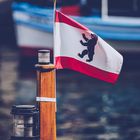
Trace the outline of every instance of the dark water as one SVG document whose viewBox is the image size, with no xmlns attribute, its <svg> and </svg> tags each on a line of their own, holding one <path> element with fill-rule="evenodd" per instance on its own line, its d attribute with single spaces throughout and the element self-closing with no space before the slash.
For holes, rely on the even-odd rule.
<svg viewBox="0 0 140 140">
<path fill-rule="evenodd" d="M 58 140 L 140 140 L 140 63 L 139 61 L 140 57 L 140 53 L 124 53 L 124 65 L 118 81 L 115 85 L 112 85 L 86 76 L 75 72 L 66 70 L 62 71 L 57 71 L 57 136 Z M 31 58 L 21 59 L 18 51 L 2 47 L 4 48 L 0 48 L 0 140 L 6 140 L 10 137 L 11 131 L 11 122 L 12 118 L 10 114 L 10 109 L 13 104 L 35 104 L 36 88 L 36 73 L 34 68 L 35 60 L 32 64 Z"/>
</svg>

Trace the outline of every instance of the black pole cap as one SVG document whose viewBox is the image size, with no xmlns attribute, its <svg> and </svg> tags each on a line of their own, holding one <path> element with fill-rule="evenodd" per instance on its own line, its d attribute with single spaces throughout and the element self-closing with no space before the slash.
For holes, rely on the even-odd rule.
<svg viewBox="0 0 140 140">
<path fill-rule="evenodd" d="M 37 106 L 31 105 L 13 105 L 12 107 L 11 114 L 18 115 L 33 115 L 39 113 L 39 110 L 35 107 Z"/>
</svg>

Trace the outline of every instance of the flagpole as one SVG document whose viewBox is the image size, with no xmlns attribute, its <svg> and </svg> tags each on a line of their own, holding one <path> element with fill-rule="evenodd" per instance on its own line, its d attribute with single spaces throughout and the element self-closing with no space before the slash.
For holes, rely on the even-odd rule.
<svg viewBox="0 0 140 140">
<path fill-rule="evenodd" d="M 56 6 L 57 2 L 58 1 L 54 0 L 54 13 L 55 15 Z M 55 17 L 55 16 L 54 15 L 54 17 Z"/>
<path fill-rule="evenodd" d="M 54 4 L 53 15 L 53 41 L 54 39 L 53 43 L 54 41 L 53 46 L 54 44 L 53 49 L 53 58 L 55 64 L 55 46 L 54 48 L 55 44 L 55 17 L 56 15 L 55 14 L 57 1 L 55 0 L 54 0 Z"/>
<path fill-rule="evenodd" d="M 38 64 L 35 65 L 37 72 L 37 95 L 36 100 L 38 103 L 39 110 L 40 114 L 40 140 L 56 140 L 56 86 L 55 79 L 56 81 L 55 72 L 55 68 L 53 64 L 50 64 L 50 51 L 48 50 L 39 50 L 38 55 Z M 48 60 L 46 60 L 44 62 L 44 58 Z"/>
<path fill-rule="evenodd" d="M 50 64 L 50 54 L 45 58 L 48 59 L 49 59 L 47 64 L 44 65 L 44 59 L 42 64 L 40 62 L 36 65 L 37 73 L 37 87 L 38 93 L 37 98 L 40 114 L 40 140 L 56 140 L 56 77 L 55 68 L 54 64 Z M 55 25 L 55 17 L 56 4 L 56 0 L 54 0 L 53 20 L 53 25 Z M 54 26 L 53 30 L 55 31 L 55 26 Z M 38 57 L 40 56 L 38 52 Z M 41 60 L 42 62 L 42 57 Z M 44 57 L 44 54 L 43 55 Z M 38 59 L 39 61 L 39 58 Z"/>
</svg>

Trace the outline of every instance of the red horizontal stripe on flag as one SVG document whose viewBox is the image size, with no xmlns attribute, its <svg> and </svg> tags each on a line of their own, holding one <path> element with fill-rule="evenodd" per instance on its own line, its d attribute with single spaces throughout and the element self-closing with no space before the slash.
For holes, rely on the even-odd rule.
<svg viewBox="0 0 140 140">
<path fill-rule="evenodd" d="M 65 68 L 74 70 L 82 73 L 92 77 L 95 78 L 111 83 L 115 83 L 118 77 L 118 74 L 113 73 L 102 70 L 90 65 L 84 63 L 80 61 L 73 58 L 67 57 L 56 57 L 56 67 L 57 69 L 61 69 Z"/>
<path fill-rule="evenodd" d="M 81 24 L 77 22 L 71 18 L 70 18 L 62 13 L 56 10 L 55 13 L 55 22 L 59 22 L 64 23 L 77 28 L 91 32 L 90 30 Z"/>
</svg>

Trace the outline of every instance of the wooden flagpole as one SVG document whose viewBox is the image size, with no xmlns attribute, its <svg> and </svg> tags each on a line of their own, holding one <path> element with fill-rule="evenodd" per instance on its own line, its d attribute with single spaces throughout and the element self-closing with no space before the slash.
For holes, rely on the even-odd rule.
<svg viewBox="0 0 140 140">
<path fill-rule="evenodd" d="M 37 70 L 37 86 L 38 94 L 36 98 L 40 112 L 40 140 L 56 140 L 56 104 L 55 81 L 55 69 L 54 65 L 49 63 L 50 61 L 48 51 L 42 50 L 40 50 L 39 55 L 39 63 L 35 65 Z"/>
<path fill-rule="evenodd" d="M 52 64 L 50 64 L 50 52 L 49 55 L 46 51 L 46 54 L 43 49 L 39 54 L 38 52 L 38 60 L 39 64 L 36 65 L 37 73 L 37 90 L 38 94 L 37 97 L 38 105 L 40 112 L 40 140 L 56 140 L 56 81 L 55 66 Z M 56 4 L 56 0 L 54 0 L 54 17 L 53 22 L 55 22 L 55 16 Z"/>
</svg>

